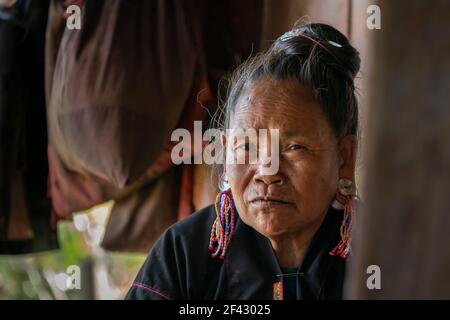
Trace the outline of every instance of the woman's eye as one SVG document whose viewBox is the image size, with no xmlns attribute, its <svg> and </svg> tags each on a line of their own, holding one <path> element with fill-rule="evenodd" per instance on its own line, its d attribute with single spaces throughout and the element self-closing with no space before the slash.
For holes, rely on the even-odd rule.
<svg viewBox="0 0 450 320">
<path fill-rule="evenodd" d="M 301 145 L 295 144 L 291 145 L 288 148 L 289 151 L 293 151 L 303 149 L 305 148 Z"/>
</svg>

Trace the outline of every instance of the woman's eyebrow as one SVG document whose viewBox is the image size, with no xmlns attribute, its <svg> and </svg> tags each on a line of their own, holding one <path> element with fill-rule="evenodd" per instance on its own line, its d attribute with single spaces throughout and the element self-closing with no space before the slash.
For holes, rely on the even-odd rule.
<svg viewBox="0 0 450 320">
<path fill-rule="evenodd" d="M 293 137 L 297 137 L 301 136 L 302 137 L 306 137 L 301 131 L 295 130 L 284 130 L 279 133 L 285 137 L 289 138 Z"/>
</svg>

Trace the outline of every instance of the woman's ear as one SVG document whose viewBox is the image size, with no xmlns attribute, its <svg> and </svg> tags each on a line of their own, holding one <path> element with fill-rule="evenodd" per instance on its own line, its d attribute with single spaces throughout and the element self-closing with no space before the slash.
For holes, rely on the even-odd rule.
<svg viewBox="0 0 450 320">
<path fill-rule="evenodd" d="M 344 178 L 353 181 L 355 180 L 356 154 L 357 154 L 357 143 L 358 143 L 356 135 L 347 135 L 340 140 L 338 148 L 339 150 L 339 178 Z"/>
</svg>

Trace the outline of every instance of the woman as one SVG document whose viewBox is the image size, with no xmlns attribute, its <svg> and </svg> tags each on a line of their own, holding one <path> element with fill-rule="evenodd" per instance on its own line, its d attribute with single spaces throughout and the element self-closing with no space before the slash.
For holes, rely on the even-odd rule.
<svg viewBox="0 0 450 320">
<path fill-rule="evenodd" d="M 358 110 L 353 80 L 359 69 L 360 61 L 358 53 L 341 33 L 330 26 L 322 24 L 309 24 L 292 30 L 276 40 L 269 50 L 246 62 L 233 76 L 225 108 L 223 129 L 279 129 L 279 140 L 260 144 L 257 149 L 269 149 L 271 143 L 279 142 L 279 170 L 274 174 L 267 174 L 268 162 L 260 158 L 254 163 L 247 161 L 243 164 L 226 161 L 220 185 L 222 191 L 218 196 L 215 206 L 207 207 L 169 228 L 152 250 L 128 294 L 127 299 L 340 299 L 342 295 L 346 259 L 350 253 L 350 237 L 355 195 L 354 176 L 358 121 Z M 226 139 L 226 160 L 230 155 L 248 160 L 252 141 L 246 138 L 245 143 L 235 145 L 235 139 Z"/>
</svg>

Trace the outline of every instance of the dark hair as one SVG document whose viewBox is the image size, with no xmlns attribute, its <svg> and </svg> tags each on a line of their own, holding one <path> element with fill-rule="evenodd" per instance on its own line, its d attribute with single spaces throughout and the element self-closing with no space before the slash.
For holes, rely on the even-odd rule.
<svg viewBox="0 0 450 320">
<path fill-rule="evenodd" d="M 359 52 L 352 46 L 344 35 L 334 28 L 326 24 L 314 23 L 294 28 L 277 39 L 268 50 L 253 57 L 246 61 L 233 73 L 228 85 L 228 92 L 225 104 L 215 121 L 221 129 L 228 128 L 231 114 L 245 86 L 252 81 L 265 76 L 270 76 L 282 79 L 290 79 L 309 87 L 321 105 L 326 116 L 338 139 L 348 134 L 357 134 L 358 128 L 358 106 L 355 94 L 354 79 L 359 70 L 360 64 Z"/>
</svg>

